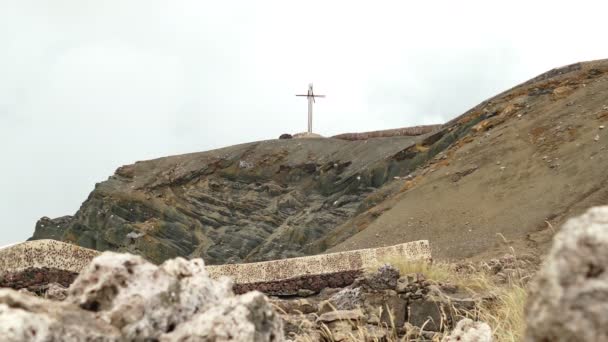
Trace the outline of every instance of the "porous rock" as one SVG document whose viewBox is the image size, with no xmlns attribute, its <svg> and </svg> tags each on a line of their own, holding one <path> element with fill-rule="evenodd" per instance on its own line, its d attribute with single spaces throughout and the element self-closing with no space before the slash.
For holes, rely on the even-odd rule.
<svg viewBox="0 0 608 342">
<path fill-rule="evenodd" d="M 456 326 L 450 334 L 445 340 L 445 342 L 493 342 L 492 332 L 491 328 L 487 323 L 478 321 L 474 321 L 468 318 L 465 318 L 458 322 Z"/>
<path fill-rule="evenodd" d="M 233 297 L 202 313 L 197 314 L 187 322 L 179 326 L 172 332 L 165 334 L 160 338 L 160 342 L 185 341 L 191 342 L 200 341 L 249 341 L 253 342 L 274 341 L 283 341 L 283 331 L 282 322 L 269 303 L 267 298 L 262 293 L 253 291 L 238 297 Z"/>
<path fill-rule="evenodd" d="M 397 282 L 400 276 L 399 270 L 397 270 L 393 265 L 386 264 L 378 268 L 376 272 L 369 274 L 355 280 L 352 286 L 355 287 L 362 286 L 368 288 L 372 290 L 380 290 L 395 289 L 397 285 Z"/>
<path fill-rule="evenodd" d="M 208 320 L 215 315 L 221 315 L 221 310 L 240 312 L 246 307 L 253 308 L 246 305 L 241 308 L 240 299 L 235 299 L 231 289 L 232 283 L 226 278 L 216 281 L 209 278 L 202 259 L 187 260 L 180 258 L 169 260 L 157 267 L 138 256 L 106 252 L 97 258 L 87 267 L 70 287 L 68 301 L 74 303 L 87 310 L 98 311 L 103 318 L 121 330 L 126 339 L 158 338 L 161 334 L 172 331 L 181 324 L 191 319 L 197 313 L 204 314 Z M 243 324 L 249 326 L 250 333 L 260 333 L 251 327 L 256 325 L 251 321 L 244 320 Z M 265 318 L 279 320 L 273 315 Z M 190 330 L 185 327 L 182 334 Z M 253 302 L 259 304 L 260 298 Z M 217 328 L 213 334 L 218 335 Z M 271 322 L 256 322 L 266 324 Z M 280 323 L 272 322 L 275 326 Z"/>
<path fill-rule="evenodd" d="M 553 246 L 540 272 L 532 284 L 530 298 L 526 306 L 527 326 L 525 341 L 608 341 L 608 278 L 608 206 L 591 208 L 584 215 L 569 220 L 554 238 Z"/>
<path fill-rule="evenodd" d="M 265 296 L 257 291 L 241 296 L 235 296 L 231 289 L 231 281 L 226 278 L 219 280 L 210 279 L 201 259 L 187 260 L 180 258 L 169 260 L 158 266 L 146 261 L 139 256 L 106 252 L 93 260 L 82 272 L 70 287 L 65 301 L 58 302 L 23 294 L 13 290 L 0 290 L 0 335 L 7 341 L 211 341 L 283 341 L 282 323 Z"/>
<path fill-rule="evenodd" d="M 329 298 L 329 301 L 334 305 L 337 310 L 352 310 L 360 306 L 362 302 L 361 293 L 361 289 L 358 287 L 354 288 L 346 288 L 336 293 Z"/>
<path fill-rule="evenodd" d="M 118 329 L 103 321 L 96 318 L 93 313 L 82 310 L 76 306 L 61 302 L 55 302 L 19 292 L 11 289 L 0 289 L 0 334 L 2 342 L 45 341 L 64 341 L 68 342 L 85 341 L 92 341 L 107 342 L 122 341 Z"/>
<path fill-rule="evenodd" d="M 46 291 L 44 295 L 45 298 L 58 301 L 62 301 L 66 299 L 67 295 L 67 289 L 59 284 L 57 283 L 51 283 L 46 286 Z"/>
</svg>

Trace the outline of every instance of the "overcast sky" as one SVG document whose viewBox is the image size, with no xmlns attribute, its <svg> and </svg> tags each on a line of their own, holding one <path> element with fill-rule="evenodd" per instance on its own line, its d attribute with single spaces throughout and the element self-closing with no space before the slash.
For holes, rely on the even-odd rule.
<svg viewBox="0 0 608 342">
<path fill-rule="evenodd" d="M 50 1 L 0 0 L 0 245 L 26 240 L 33 232 L 36 220 L 43 216 L 55 217 L 74 214 L 97 182 L 105 180 L 118 166 L 156 157 L 211 149 L 238 143 L 275 138 L 282 133 L 294 133 L 306 130 L 306 100 L 293 95 L 306 92 L 308 82 L 314 82 L 316 93 L 328 95 L 315 105 L 314 131 L 324 135 L 444 122 L 496 93 L 554 67 L 585 60 L 608 58 L 606 39 L 606 9 L 602 1 L 501 1 L 392 1 L 257 1 L 56 0 Z"/>
</svg>

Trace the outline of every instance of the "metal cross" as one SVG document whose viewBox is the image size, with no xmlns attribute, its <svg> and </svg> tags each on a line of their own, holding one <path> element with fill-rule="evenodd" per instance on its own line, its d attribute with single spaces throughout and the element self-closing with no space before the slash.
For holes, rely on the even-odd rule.
<svg viewBox="0 0 608 342">
<path fill-rule="evenodd" d="M 311 82 L 309 85 L 308 93 L 305 95 L 295 95 L 298 96 L 303 96 L 307 97 L 308 101 L 308 133 L 312 133 L 312 108 L 313 104 L 315 101 L 315 97 L 325 97 L 325 95 L 315 95 L 313 92 L 313 85 Z"/>
</svg>

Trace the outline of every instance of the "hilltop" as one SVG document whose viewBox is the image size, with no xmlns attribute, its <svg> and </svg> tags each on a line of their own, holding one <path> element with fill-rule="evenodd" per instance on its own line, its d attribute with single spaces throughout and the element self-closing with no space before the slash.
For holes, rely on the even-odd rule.
<svg viewBox="0 0 608 342">
<path fill-rule="evenodd" d="M 52 238 L 99 250 L 112 250 L 135 253 L 157 262 L 178 256 L 201 257 L 209 264 L 257 261 L 360 248 L 376 247 L 423 239 L 429 239 L 436 259 L 476 258 L 504 252 L 507 245 L 515 247 L 516 252 L 537 254 L 545 250 L 553 233 L 552 227 L 592 206 L 607 203 L 608 132 L 601 128 L 608 123 L 608 60 L 575 64 L 552 70 L 485 101 L 451 121 L 431 129 L 395 130 L 390 133 L 349 134 L 330 138 L 287 139 L 256 142 L 205 152 L 168 157 L 122 166 L 107 180 L 98 184 L 75 215 L 53 219 L 43 218 L 37 223 L 33 239 Z"/>
</svg>

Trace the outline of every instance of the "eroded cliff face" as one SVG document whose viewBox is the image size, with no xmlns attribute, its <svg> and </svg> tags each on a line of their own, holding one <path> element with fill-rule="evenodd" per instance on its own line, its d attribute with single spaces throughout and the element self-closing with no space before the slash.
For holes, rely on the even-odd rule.
<svg viewBox="0 0 608 342">
<path fill-rule="evenodd" d="M 52 238 L 99 250 L 125 251 L 142 255 L 156 263 L 176 256 L 201 257 L 209 264 L 215 264 L 274 259 L 303 255 L 318 251 L 315 243 L 341 224 L 385 196 L 379 189 L 396 176 L 406 175 L 426 159 L 418 156 L 415 161 L 411 159 L 424 142 L 436 139 L 432 133 L 423 136 L 382 138 L 359 141 L 317 138 L 312 139 L 274 140 L 240 145 L 212 151 L 176 156 L 141 162 L 121 167 L 106 181 L 98 184 L 75 215 L 55 219 L 43 218 L 37 223 L 33 239 Z"/>
</svg>

